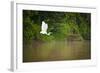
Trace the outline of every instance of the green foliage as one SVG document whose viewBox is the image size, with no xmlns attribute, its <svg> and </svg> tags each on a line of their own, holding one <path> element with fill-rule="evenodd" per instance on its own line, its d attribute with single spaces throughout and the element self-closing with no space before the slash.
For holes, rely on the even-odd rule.
<svg viewBox="0 0 100 73">
<path fill-rule="evenodd" d="M 80 22 L 79 25 L 80 23 L 78 30 L 79 28 L 79 31 L 81 35 L 84 39 L 89 40 L 91 37 L 91 27 L 90 23 L 91 25 L 90 21 L 91 23 L 90 14 L 81 14 L 77 17 L 79 17 L 78 21 Z"/>
<path fill-rule="evenodd" d="M 44 42 L 49 42 L 53 40 L 54 40 L 54 36 L 50 35 L 51 36 L 47 35 L 40 34 L 39 38 L 38 39 Z"/>
<path fill-rule="evenodd" d="M 80 13 L 64 12 L 56 12 L 40 11 L 24 10 L 23 11 L 23 37 L 24 41 L 35 40 L 45 41 L 46 43 L 46 41 L 59 40 L 64 40 L 68 38 L 70 34 L 71 35 L 77 34 L 78 35 L 83 39 L 86 40 L 89 40 L 91 36 L 91 23 L 90 23 L 91 14 L 87 13 Z M 48 35 L 40 34 L 41 29 L 41 25 L 42 21 L 45 21 L 48 25 L 48 32 L 51 32 L 51 35 Z"/>
</svg>

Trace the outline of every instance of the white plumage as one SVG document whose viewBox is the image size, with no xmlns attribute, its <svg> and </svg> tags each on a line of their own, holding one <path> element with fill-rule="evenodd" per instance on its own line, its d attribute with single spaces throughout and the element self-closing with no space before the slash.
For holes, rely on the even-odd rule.
<svg viewBox="0 0 100 73">
<path fill-rule="evenodd" d="M 47 24 L 43 21 L 42 20 L 42 24 L 40 33 L 43 34 L 47 34 L 48 24 Z"/>
<path fill-rule="evenodd" d="M 43 20 L 42 22 L 41 29 L 40 33 L 43 34 L 50 35 L 51 33 L 52 32 L 47 33 L 48 25 L 49 24 L 46 24 Z"/>
</svg>

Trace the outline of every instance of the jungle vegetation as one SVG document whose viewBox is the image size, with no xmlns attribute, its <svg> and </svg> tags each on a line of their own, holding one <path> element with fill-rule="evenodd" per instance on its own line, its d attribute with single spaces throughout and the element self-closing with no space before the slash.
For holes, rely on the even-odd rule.
<svg viewBox="0 0 100 73">
<path fill-rule="evenodd" d="M 55 40 L 74 40 L 72 39 L 76 40 L 74 39 L 81 40 L 90 40 L 91 38 L 91 14 L 89 13 L 85 13 L 69 12 L 63 12 L 47 11 L 39 11 L 27 10 L 23 10 L 23 38 L 24 42 L 28 42 L 34 40 L 42 41 L 45 42 Z M 42 21 L 45 21 L 48 25 L 48 32 L 51 32 L 51 35 L 47 36 L 49 35 L 46 35 L 40 34 L 41 27 Z"/>
</svg>

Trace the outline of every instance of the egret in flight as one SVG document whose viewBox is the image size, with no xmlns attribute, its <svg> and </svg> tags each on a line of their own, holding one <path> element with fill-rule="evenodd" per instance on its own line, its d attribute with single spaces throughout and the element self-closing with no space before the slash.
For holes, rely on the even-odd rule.
<svg viewBox="0 0 100 73">
<path fill-rule="evenodd" d="M 47 33 L 48 25 L 49 24 L 46 24 L 43 20 L 42 22 L 41 29 L 40 33 L 43 34 L 50 35 L 51 33 L 52 32 Z"/>
</svg>

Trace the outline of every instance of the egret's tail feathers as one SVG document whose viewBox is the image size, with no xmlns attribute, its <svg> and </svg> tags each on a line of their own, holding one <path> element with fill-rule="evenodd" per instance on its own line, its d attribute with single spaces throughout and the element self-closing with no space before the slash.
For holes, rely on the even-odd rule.
<svg viewBox="0 0 100 73">
<path fill-rule="evenodd" d="M 48 33 L 46 34 L 49 35 L 52 33 L 50 32 Z"/>
</svg>

